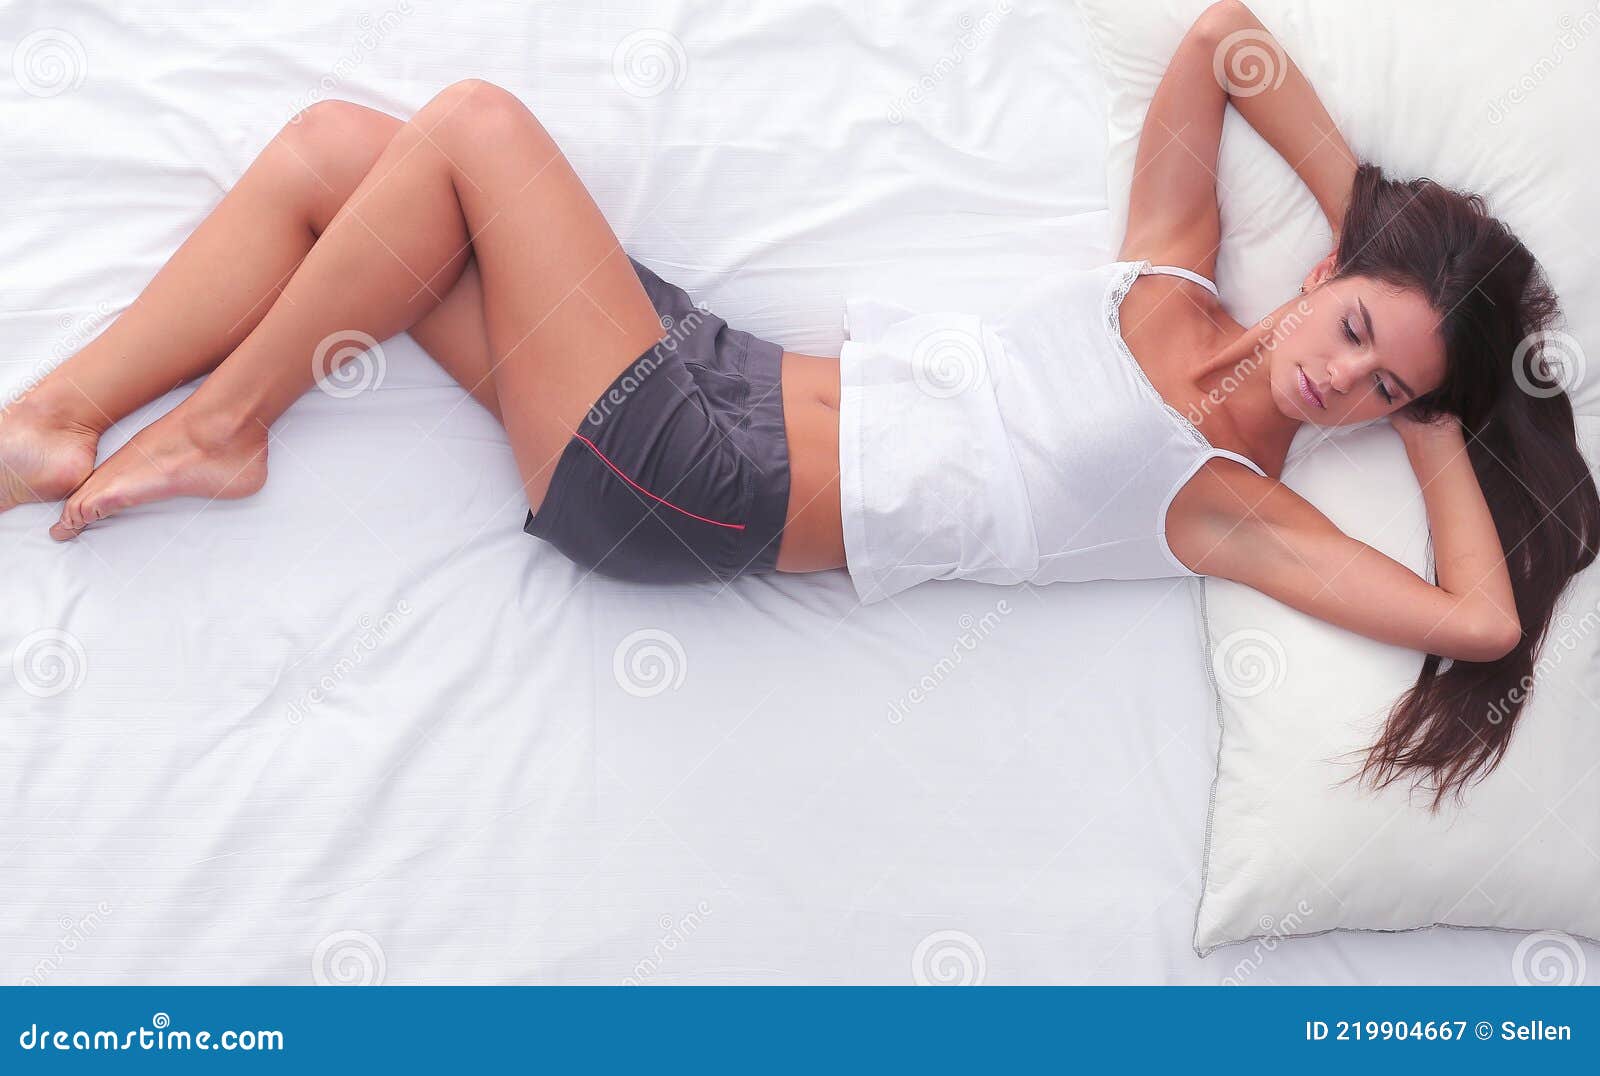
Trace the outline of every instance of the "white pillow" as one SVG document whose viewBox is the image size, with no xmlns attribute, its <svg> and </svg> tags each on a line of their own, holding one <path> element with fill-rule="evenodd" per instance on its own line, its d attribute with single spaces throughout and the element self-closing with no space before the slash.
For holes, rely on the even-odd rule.
<svg viewBox="0 0 1600 1076">
<path fill-rule="evenodd" d="M 1420 654 L 1371 641 L 1306 617 L 1244 586 L 1208 579 L 1200 591 L 1217 692 L 1221 740 L 1195 937 L 1197 952 L 1263 935 L 1280 937 L 1343 928 L 1403 930 L 1439 923 L 1600 936 L 1600 627 L 1600 568 L 1573 581 L 1548 639 L 1533 694 L 1501 767 L 1435 816 L 1400 783 L 1379 794 L 1342 781 L 1420 668 Z M 1572 339 L 1562 355 L 1577 410 L 1600 417 L 1600 375 L 1583 360 L 1600 342 L 1600 260 L 1590 248 L 1600 240 L 1600 203 L 1587 194 L 1600 154 L 1586 133 L 1600 128 L 1600 107 L 1584 77 L 1593 67 L 1573 50 L 1600 43 L 1600 12 L 1582 4 L 1537 3 L 1509 10 L 1490 1 L 1395 4 L 1356 0 L 1335 7 L 1306 0 L 1262 0 L 1251 7 L 1309 78 L 1355 151 L 1399 176 L 1422 175 L 1481 193 L 1540 258 L 1562 298 Z M 1328 226 L 1288 165 L 1230 109 L 1218 168 L 1224 235 L 1217 280 L 1232 315 L 1247 324 L 1282 302 L 1328 247 Z M 1428 571 L 1427 524 L 1418 486 L 1397 438 L 1386 423 L 1339 432 L 1327 443 L 1308 428 L 1298 437 L 1283 479 L 1345 530 L 1420 572 Z M 1120 239 L 1140 125 L 1167 61 L 1205 0 L 1078 0 L 1110 90 L 1108 193 Z M 1593 464 L 1600 459 L 1600 418 L 1580 418 L 1578 431 Z"/>
<path fill-rule="evenodd" d="M 1356 770 L 1347 758 L 1373 742 L 1393 702 L 1416 678 L 1420 655 L 1369 641 L 1286 608 L 1252 589 L 1217 579 L 1204 583 L 1202 603 L 1222 731 L 1194 945 L 1199 953 L 1258 935 L 1288 936 L 1341 928 L 1396 930 L 1439 924 L 1527 930 L 1551 929 L 1600 940 L 1600 568 L 1581 573 L 1565 593 L 1536 668 L 1532 694 L 1501 765 L 1468 792 L 1463 806 L 1448 805 L 1434 816 L 1399 783 L 1379 793 L 1340 782 Z M 1361 485 L 1406 463 L 1397 439 L 1375 428 L 1341 443 L 1349 459 L 1327 452 L 1309 453 L 1284 476 L 1288 485 L 1326 510 L 1338 525 L 1420 572 L 1426 563 L 1426 525 L 1420 506 L 1400 511 L 1361 495 Z M 1579 438 L 1592 465 L 1600 463 L 1600 418 L 1579 418 Z"/>
<path fill-rule="evenodd" d="M 1357 770 L 1349 760 L 1374 741 L 1393 702 L 1416 679 L 1419 654 L 1378 644 L 1298 613 L 1246 587 L 1220 580 L 1205 581 L 1202 599 L 1221 728 L 1195 940 L 1198 953 L 1262 934 L 1285 936 L 1342 928 L 1397 930 L 1437 924 L 1562 932 L 1600 940 L 1600 568 L 1579 575 L 1564 595 L 1538 663 L 1532 694 L 1501 765 L 1466 794 L 1464 805 L 1429 814 L 1422 795 L 1410 800 L 1403 782 L 1377 793 L 1341 781 Z M 1340 443 L 1350 457 L 1318 451 L 1299 459 L 1284 481 L 1327 511 L 1337 524 L 1418 571 L 1426 569 L 1426 525 L 1419 498 L 1401 511 L 1360 494 L 1375 473 L 1390 477 L 1406 460 L 1396 437 L 1377 428 Z M 1600 418 L 1579 418 L 1579 438 L 1592 465 L 1600 462 Z M 1418 494 L 1414 478 L 1404 492 Z"/>
</svg>

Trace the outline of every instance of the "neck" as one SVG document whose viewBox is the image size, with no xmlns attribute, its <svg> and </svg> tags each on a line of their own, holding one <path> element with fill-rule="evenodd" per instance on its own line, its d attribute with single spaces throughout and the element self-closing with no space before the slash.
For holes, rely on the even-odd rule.
<svg viewBox="0 0 1600 1076">
<path fill-rule="evenodd" d="M 1195 383 L 1206 395 L 1188 417 L 1205 434 L 1205 419 L 1219 412 L 1226 412 L 1236 436 L 1250 446 L 1249 456 L 1264 466 L 1284 458 L 1300 422 L 1281 413 L 1273 399 L 1270 380 L 1271 356 L 1293 330 L 1293 308 L 1286 317 L 1281 309 L 1259 322 L 1253 323 L 1205 360 L 1196 371 Z"/>
</svg>

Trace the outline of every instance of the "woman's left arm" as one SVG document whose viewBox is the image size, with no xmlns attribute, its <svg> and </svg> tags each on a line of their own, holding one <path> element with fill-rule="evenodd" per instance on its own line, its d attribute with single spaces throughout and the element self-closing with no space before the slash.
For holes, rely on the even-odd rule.
<svg viewBox="0 0 1600 1076">
<path fill-rule="evenodd" d="M 1206 487 L 1188 526 L 1169 536 L 1180 559 L 1198 573 L 1241 582 L 1305 613 L 1372 638 L 1459 660 L 1485 662 L 1500 659 L 1521 642 L 1521 627 L 1499 537 L 1469 459 L 1459 425 L 1452 420 L 1426 426 L 1399 419 L 1396 423 L 1420 482 L 1432 536 L 1437 583 L 1431 583 L 1378 550 L 1346 534 L 1313 505 L 1281 483 L 1236 468 L 1195 482 Z"/>
<path fill-rule="evenodd" d="M 1506 552 L 1469 456 L 1459 419 L 1446 414 L 1426 423 L 1412 420 L 1402 410 L 1389 417 L 1399 434 L 1422 489 L 1434 553 L 1435 570 L 1438 586 L 1448 592 L 1480 594 L 1502 617 L 1510 639 L 1521 637 L 1513 587 L 1505 564 Z"/>
</svg>

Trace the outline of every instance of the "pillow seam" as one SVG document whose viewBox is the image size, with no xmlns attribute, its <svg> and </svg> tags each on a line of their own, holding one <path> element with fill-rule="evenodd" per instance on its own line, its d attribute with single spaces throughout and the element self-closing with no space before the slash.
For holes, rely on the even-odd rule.
<svg viewBox="0 0 1600 1076">
<path fill-rule="evenodd" d="M 1214 830 L 1214 821 L 1220 781 L 1222 756 L 1226 730 L 1220 693 L 1216 680 L 1212 636 L 1209 622 L 1206 579 L 1199 576 L 1197 583 L 1200 623 L 1204 645 L 1204 660 L 1207 683 L 1210 689 L 1218 730 L 1218 745 L 1207 810 L 1202 855 L 1200 895 L 1196 905 L 1192 947 L 1197 956 L 1203 959 L 1219 946 L 1214 945 L 1202 950 L 1200 946 L 1200 924 L 1208 890 Z"/>
</svg>

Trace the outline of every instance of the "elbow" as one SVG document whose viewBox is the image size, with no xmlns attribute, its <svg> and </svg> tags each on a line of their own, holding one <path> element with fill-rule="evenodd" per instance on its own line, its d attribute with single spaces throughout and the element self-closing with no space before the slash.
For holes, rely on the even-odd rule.
<svg viewBox="0 0 1600 1076">
<path fill-rule="evenodd" d="M 1522 644 L 1523 636 L 1520 624 L 1515 617 L 1494 616 L 1472 626 L 1461 641 L 1460 653 L 1452 656 L 1461 660 L 1486 663 L 1501 660 L 1516 650 Z"/>
<path fill-rule="evenodd" d="M 1523 635 L 1520 623 L 1514 618 L 1491 632 L 1490 649 L 1492 656 L 1489 660 L 1499 660 L 1510 655 L 1522 645 Z"/>
</svg>

